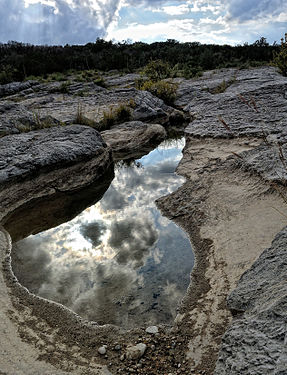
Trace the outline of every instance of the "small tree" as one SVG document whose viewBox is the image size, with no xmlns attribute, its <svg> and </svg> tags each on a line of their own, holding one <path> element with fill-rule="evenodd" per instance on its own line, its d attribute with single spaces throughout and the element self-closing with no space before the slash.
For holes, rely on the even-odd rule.
<svg viewBox="0 0 287 375">
<path fill-rule="evenodd" d="M 280 70 L 281 73 L 285 76 L 287 76 L 287 33 L 285 33 L 285 41 L 282 37 L 281 41 L 281 45 L 280 50 L 277 54 L 275 54 L 273 62 L 275 66 L 277 66 Z"/>
</svg>

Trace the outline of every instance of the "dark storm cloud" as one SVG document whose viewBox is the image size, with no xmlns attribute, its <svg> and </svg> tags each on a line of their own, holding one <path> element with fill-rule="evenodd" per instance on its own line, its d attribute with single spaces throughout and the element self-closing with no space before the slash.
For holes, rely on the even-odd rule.
<svg viewBox="0 0 287 375">
<path fill-rule="evenodd" d="M 228 3 L 229 18 L 237 19 L 240 21 L 245 21 L 253 19 L 256 19 L 264 17 L 273 17 L 280 14 L 281 12 L 286 11 L 286 0 L 231 0 Z"/>
<path fill-rule="evenodd" d="M 64 44 L 68 43 L 73 44 L 83 44 L 91 41 L 95 41 L 97 37 L 104 37 L 106 33 L 106 29 L 114 17 L 119 5 L 119 0 L 111 0 L 106 2 L 98 1 L 98 10 L 93 7 L 91 1 L 86 1 L 74 0 L 73 5 L 69 5 L 63 0 L 55 0 L 56 7 L 40 4 L 32 4 L 25 8 L 24 4 L 24 0 L 1 0 L 0 15 L 0 34 L 1 42 L 5 42 L 12 40 L 27 42 L 37 44 Z"/>
</svg>

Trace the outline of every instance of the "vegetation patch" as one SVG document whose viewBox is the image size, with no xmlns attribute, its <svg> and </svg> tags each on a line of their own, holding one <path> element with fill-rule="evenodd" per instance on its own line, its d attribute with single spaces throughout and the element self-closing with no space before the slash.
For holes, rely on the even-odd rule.
<svg viewBox="0 0 287 375">
<path fill-rule="evenodd" d="M 285 35 L 285 41 L 282 37 L 281 42 L 280 52 L 274 54 L 273 64 L 278 67 L 283 76 L 287 76 L 287 32 Z"/>
<path fill-rule="evenodd" d="M 154 82 L 150 80 L 148 80 L 143 83 L 140 88 L 141 90 L 145 90 L 150 92 L 154 95 L 163 100 L 166 104 L 171 105 L 173 105 L 176 98 L 177 84 L 166 82 L 168 81 L 162 81 Z"/>
<path fill-rule="evenodd" d="M 74 123 L 88 126 L 92 127 L 99 131 L 110 129 L 113 125 L 126 122 L 131 120 L 131 110 L 133 103 L 132 102 L 128 105 L 123 103 L 115 107 L 112 107 L 108 110 L 103 112 L 103 118 L 99 121 L 93 120 L 86 117 L 83 108 L 81 104 L 78 105 L 77 111 Z"/>
</svg>

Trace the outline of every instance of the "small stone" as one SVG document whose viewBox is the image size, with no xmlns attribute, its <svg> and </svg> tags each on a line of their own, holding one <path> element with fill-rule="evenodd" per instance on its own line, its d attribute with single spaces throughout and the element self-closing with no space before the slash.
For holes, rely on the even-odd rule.
<svg viewBox="0 0 287 375">
<path fill-rule="evenodd" d="M 129 360 L 133 359 L 137 359 L 141 358 L 144 354 L 146 350 L 147 347 L 146 344 L 142 343 L 140 343 L 134 346 L 130 346 L 127 348 L 126 357 Z"/>
<path fill-rule="evenodd" d="M 147 327 L 145 331 L 150 334 L 154 334 L 158 333 L 158 327 L 156 326 L 151 326 Z"/>
<path fill-rule="evenodd" d="M 105 344 L 104 346 L 102 346 L 98 349 L 98 353 L 102 355 L 105 355 L 107 351 L 106 348 Z"/>
<path fill-rule="evenodd" d="M 155 345 L 151 345 L 151 349 L 153 352 L 156 348 L 156 346 Z"/>
<path fill-rule="evenodd" d="M 115 344 L 114 350 L 119 351 L 121 350 L 121 345 L 117 344 L 116 346 Z"/>
</svg>

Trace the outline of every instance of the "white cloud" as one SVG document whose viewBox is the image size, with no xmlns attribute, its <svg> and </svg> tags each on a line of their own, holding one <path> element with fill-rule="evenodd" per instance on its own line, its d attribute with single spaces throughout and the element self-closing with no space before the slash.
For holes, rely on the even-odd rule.
<svg viewBox="0 0 287 375">
<path fill-rule="evenodd" d="M 190 10 L 190 8 L 188 4 L 180 4 L 182 5 L 174 6 L 164 6 L 160 8 L 152 9 L 153 12 L 163 12 L 169 15 L 173 16 L 182 15 L 188 13 Z"/>
<path fill-rule="evenodd" d="M 129 25 L 125 28 L 119 29 L 109 29 L 108 32 L 107 39 L 125 40 L 132 36 L 133 41 L 137 41 L 141 40 L 148 41 L 153 41 L 171 39 L 179 40 L 184 42 L 197 41 L 203 43 L 214 43 L 223 44 L 230 43 L 235 44 L 239 41 L 229 36 L 224 36 L 223 34 L 230 31 L 230 29 L 228 25 L 221 16 L 217 20 L 205 19 L 205 22 L 201 23 L 192 19 L 174 20 L 170 20 L 167 22 L 160 22 L 147 25 L 134 23 Z"/>
</svg>

